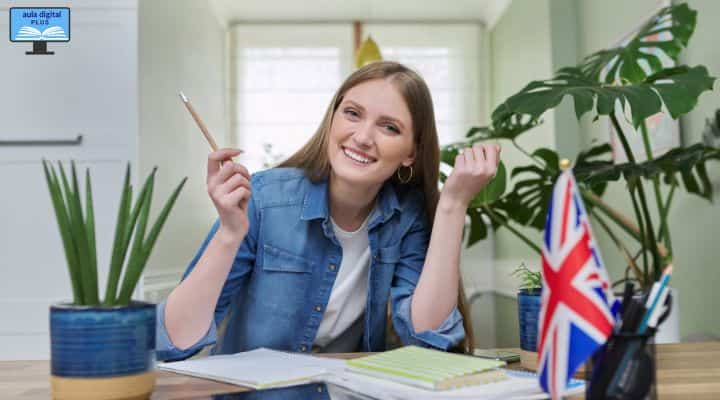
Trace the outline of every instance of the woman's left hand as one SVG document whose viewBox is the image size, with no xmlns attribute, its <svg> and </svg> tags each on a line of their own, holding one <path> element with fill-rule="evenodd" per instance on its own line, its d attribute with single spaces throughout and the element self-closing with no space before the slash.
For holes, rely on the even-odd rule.
<svg viewBox="0 0 720 400">
<path fill-rule="evenodd" d="M 463 206 L 467 207 L 474 196 L 482 190 L 495 176 L 498 167 L 500 156 L 500 145 L 496 144 L 486 144 L 476 143 L 471 147 L 462 149 L 456 158 L 454 167 L 444 184 L 441 195 L 445 200 L 454 202 Z"/>
</svg>

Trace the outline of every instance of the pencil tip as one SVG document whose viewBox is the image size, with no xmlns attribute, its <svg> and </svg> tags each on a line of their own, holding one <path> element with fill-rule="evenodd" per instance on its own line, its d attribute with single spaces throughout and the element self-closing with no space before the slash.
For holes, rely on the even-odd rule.
<svg viewBox="0 0 720 400">
<path fill-rule="evenodd" d="M 187 98 L 181 90 L 179 93 L 179 95 L 182 101 L 187 103 L 188 99 Z"/>
</svg>

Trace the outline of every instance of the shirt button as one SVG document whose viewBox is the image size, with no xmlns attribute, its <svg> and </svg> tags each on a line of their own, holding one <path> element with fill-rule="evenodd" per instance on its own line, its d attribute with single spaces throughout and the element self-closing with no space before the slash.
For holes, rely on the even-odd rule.
<svg viewBox="0 0 720 400">
<path fill-rule="evenodd" d="M 317 305 L 314 307 L 315 311 L 319 312 L 322 311 L 322 306 L 318 304 L 319 305 Z"/>
<path fill-rule="evenodd" d="M 323 387 L 322 386 L 318 386 L 317 388 L 317 392 L 320 393 L 324 392 L 323 391 Z"/>
<path fill-rule="evenodd" d="M 305 345 L 301 345 L 300 348 L 301 352 L 306 352 L 307 350 L 307 346 Z"/>
<path fill-rule="evenodd" d="M 336 272 L 337 266 L 334 264 L 330 264 L 329 266 L 329 270 L 334 272 L 335 270 Z"/>
</svg>

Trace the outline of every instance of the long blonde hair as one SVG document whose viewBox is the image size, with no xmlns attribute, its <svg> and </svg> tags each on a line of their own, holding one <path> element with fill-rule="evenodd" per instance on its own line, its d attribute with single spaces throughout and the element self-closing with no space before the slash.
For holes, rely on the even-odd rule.
<svg viewBox="0 0 720 400">
<path fill-rule="evenodd" d="M 439 146 L 432 101 L 429 90 L 423 79 L 414 71 L 397 62 L 382 61 L 369 64 L 357 70 L 346 79 L 335 94 L 325 113 L 320 125 L 310 140 L 299 150 L 277 167 L 293 167 L 303 169 L 310 180 L 316 182 L 328 178 L 331 168 L 327 152 L 329 137 L 333 116 L 348 90 L 364 82 L 377 79 L 384 79 L 394 84 L 404 99 L 410 112 L 414 129 L 414 142 L 416 150 L 412 176 L 409 182 L 400 182 L 396 173 L 389 179 L 398 192 L 416 189 L 422 190 L 425 201 L 425 209 L 430 226 L 432 226 L 439 197 L 438 186 L 439 162 Z M 461 351 L 470 352 L 473 347 L 473 333 L 462 284 L 461 283 L 458 307 L 463 316 L 466 335 Z"/>
</svg>

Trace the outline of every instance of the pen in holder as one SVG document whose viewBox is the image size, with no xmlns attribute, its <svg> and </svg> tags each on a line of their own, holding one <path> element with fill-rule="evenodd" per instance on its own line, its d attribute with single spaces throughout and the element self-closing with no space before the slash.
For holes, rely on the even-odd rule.
<svg viewBox="0 0 720 400">
<path fill-rule="evenodd" d="M 657 399 L 656 378 L 656 352 L 654 340 L 656 328 L 648 328 L 644 333 L 614 332 L 603 347 L 602 347 L 593 355 L 591 364 L 590 381 L 587 387 L 586 398 L 592 400 L 599 399 L 616 400 Z M 666 309 L 659 320 L 658 325 L 666 318 L 670 311 L 671 305 L 671 298 L 669 295 L 665 304 Z"/>
</svg>

